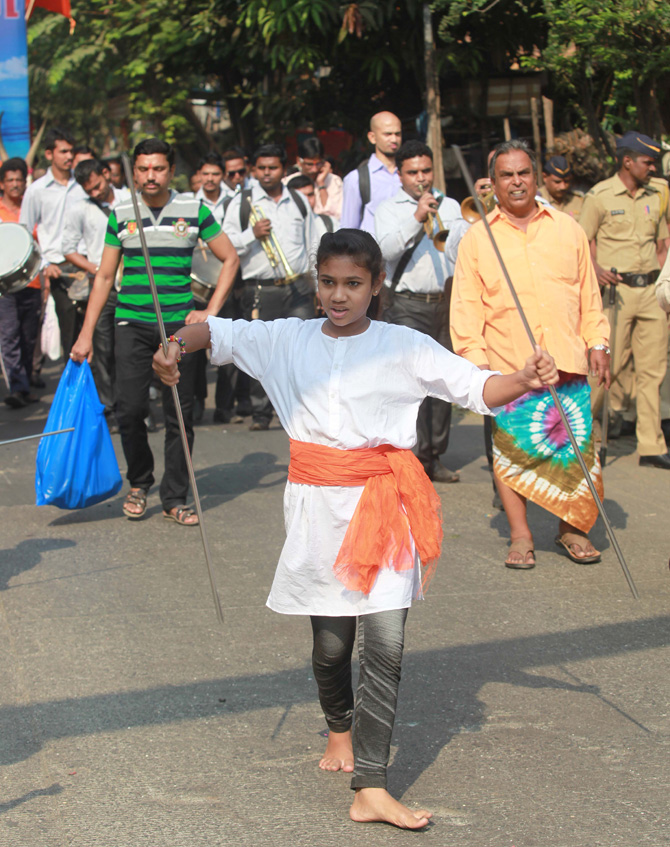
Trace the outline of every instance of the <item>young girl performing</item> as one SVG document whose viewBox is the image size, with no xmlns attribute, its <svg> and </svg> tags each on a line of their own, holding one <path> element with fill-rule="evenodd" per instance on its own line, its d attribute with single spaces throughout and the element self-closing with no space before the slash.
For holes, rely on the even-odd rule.
<svg viewBox="0 0 670 847">
<path fill-rule="evenodd" d="M 400 676 L 405 620 L 413 597 L 422 596 L 421 563 L 430 572 L 441 552 L 440 500 L 411 449 L 415 443 L 417 411 L 425 396 L 437 397 L 484 414 L 558 378 L 552 358 L 538 347 L 521 371 L 505 376 L 478 369 L 415 330 L 371 320 L 367 313 L 378 307 L 384 276 L 380 249 L 372 236 L 362 231 L 346 229 L 322 236 L 316 259 L 319 295 L 326 319 L 241 322 L 210 317 L 207 323 L 184 326 L 177 341 L 170 341 L 167 358 L 161 348 L 154 357 L 154 368 L 168 386 L 178 383 L 180 356 L 210 346 L 212 364 L 232 363 L 261 381 L 290 440 L 291 457 L 284 502 L 286 539 L 267 604 L 281 614 L 310 614 L 314 638 L 313 665 L 321 704 L 330 730 L 326 750 L 319 764 L 323 770 L 354 772 L 351 784 L 356 793 L 349 813 L 353 821 L 382 821 L 415 830 L 427 825 L 431 812 L 409 810 L 386 791 L 386 775 Z M 360 672 L 355 709 L 351 673 L 351 659 L 357 624 Z"/>
</svg>

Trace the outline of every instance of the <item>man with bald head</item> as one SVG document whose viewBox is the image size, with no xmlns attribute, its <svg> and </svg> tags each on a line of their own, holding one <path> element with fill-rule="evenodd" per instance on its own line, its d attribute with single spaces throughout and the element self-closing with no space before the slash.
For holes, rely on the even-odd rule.
<svg viewBox="0 0 670 847">
<path fill-rule="evenodd" d="M 344 178 L 342 214 L 340 224 L 342 228 L 353 228 L 365 230 L 374 236 L 375 232 L 374 214 L 377 207 L 381 202 L 394 196 L 401 187 L 395 161 L 395 155 L 402 141 L 401 123 L 397 116 L 389 112 L 379 112 L 371 118 L 369 131 L 367 135 L 368 140 L 375 148 L 369 159 Z"/>
</svg>

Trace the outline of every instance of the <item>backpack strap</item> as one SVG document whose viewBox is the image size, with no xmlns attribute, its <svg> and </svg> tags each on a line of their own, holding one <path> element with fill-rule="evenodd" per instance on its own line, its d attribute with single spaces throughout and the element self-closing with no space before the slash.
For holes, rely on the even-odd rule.
<svg viewBox="0 0 670 847">
<path fill-rule="evenodd" d="M 423 228 L 412 245 L 404 252 L 400 259 L 393 275 L 390 288 L 391 292 L 394 292 L 398 285 L 411 259 L 414 252 L 422 240 L 425 233 L 424 234 Z"/>
<path fill-rule="evenodd" d="M 362 207 L 361 210 L 361 218 L 359 225 L 362 223 L 365 208 L 369 203 L 371 199 L 371 184 L 370 173 L 368 165 L 369 159 L 366 159 L 358 166 L 357 171 L 359 179 L 359 189 Z"/>
<path fill-rule="evenodd" d="M 288 190 L 291 196 L 298 208 L 302 216 L 303 220 L 305 220 L 307 216 L 307 211 L 303 195 L 295 189 L 288 187 Z"/>
<path fill-rule="evenodd" d="M 241 192 L 240 213 L 240 226 L 243 233 L 248 228 L 251 209 L 251 189 L 245 189 Z"/>
<path fill-rule="evenodd" d="M 334 231 L 334 227 L 332 219 L 330 216 L 324 213 L 321 213 L 317 215 L 323 222 L 327 232 L 331 233 Z"/>
</svg>

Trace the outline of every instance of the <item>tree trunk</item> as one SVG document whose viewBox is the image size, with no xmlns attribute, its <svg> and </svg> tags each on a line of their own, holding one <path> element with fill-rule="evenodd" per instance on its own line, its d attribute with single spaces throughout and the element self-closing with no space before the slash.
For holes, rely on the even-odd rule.
<svg viewBox="0 0 670 847">
<path fill-rule="evenodd" d="M 446 189 L 444 172 L 442 148 L 441 113 L 441 103 L 439 85 L 439 78 L 437 72 L 431 13 L 429 3 L 423 3 L 424 53 L 426 81 L 426 106 L 428 117 L 428 123 L 427 142 L 433 152 L 434 187 L 444 193 Z"/>
</svg>

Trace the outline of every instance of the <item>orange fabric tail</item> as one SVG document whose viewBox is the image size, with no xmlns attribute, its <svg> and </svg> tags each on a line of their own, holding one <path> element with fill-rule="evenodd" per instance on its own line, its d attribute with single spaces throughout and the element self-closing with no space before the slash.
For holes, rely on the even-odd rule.
<svg viewBox="0 0 670 847">
<path fill-rule="evenodd" d="M 336 576 L 348 589 L 369 594 L 380 569 L 388 566 L 398 571 L 411 569 L 414 564 L 411 542 L 412 537 L 425 570 L 423 585 L 425 590 L 432 576 L 441 551 L 442 531 L 441 501 L 419 461 L 410 450 L 402 450 L 389 445 L 351 450 L 346 450 L 305 442 L 290 440 L 291 456 L 288 475 L 289 482 L 322 486 L 365 486 L 349 525 L 333 568 Z"/>
</svg>

